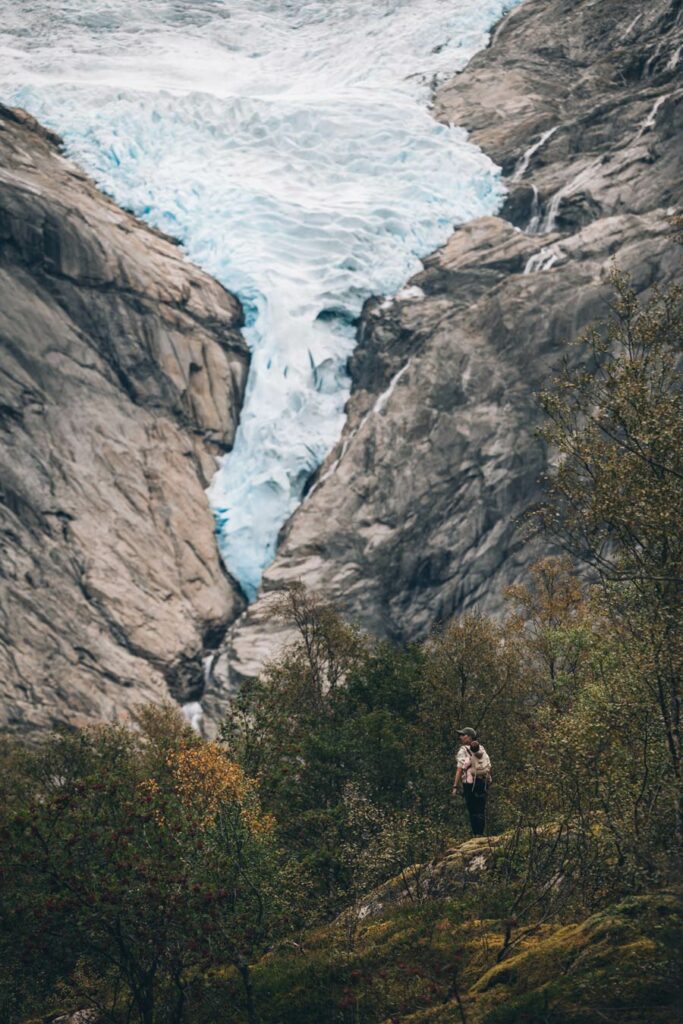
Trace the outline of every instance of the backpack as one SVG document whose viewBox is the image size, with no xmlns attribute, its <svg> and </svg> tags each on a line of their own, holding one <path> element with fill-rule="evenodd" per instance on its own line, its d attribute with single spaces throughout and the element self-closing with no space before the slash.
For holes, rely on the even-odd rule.
<svg viewBox="0 0 683 1024">
<path fill-rule="evenodd" d="M 478 752 L 470 751 L 470 769 L 474 777 L 473 792 L 478 795 L 486 792 L 486 790 L 491 769 L 491 763 L 487 753 L 483 747 Z"/>
</svg>

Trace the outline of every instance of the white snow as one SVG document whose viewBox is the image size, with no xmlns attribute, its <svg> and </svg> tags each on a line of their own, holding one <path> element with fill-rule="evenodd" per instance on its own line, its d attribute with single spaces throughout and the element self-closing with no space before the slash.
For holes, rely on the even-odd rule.
<svg viewBox="0 0 683 1024">
<path fill-rule="evenodd" d="M 64 136 L 70 154 L 121 204 L 183 241 L 187 256 L 239 294 L 245 306 L 252 365 L 234 451 L 223 459 L 208 491 L 224 561 L 251 600 L 256 594 L 263 569 L 274 555 L 279 528 L 300 502 L 304 485 L 340 436 L 348 390 L 346 363 L 355 341 L 353 321 L 369 294 L 393 294 L 420 266 L 418 259 L 445 243 L 454 223 L 496 211 L 503 193 L 498 170 L 459 130 L 435 122 L 427 110 L 430 83 L 456 71 L 487 42 L 488 29 L 516 0 L 87 0 L 36 0 L 6 5 L 0 29 L 0 99 L 27 108 Z"/>
<path fill-rule="evenodd" d="M 395 298 L 400 301 L 419 301 L 425 298 L 425 293 L 421 287 L 415 285 L 404 288 L 397 292 Z"/>
</svg>

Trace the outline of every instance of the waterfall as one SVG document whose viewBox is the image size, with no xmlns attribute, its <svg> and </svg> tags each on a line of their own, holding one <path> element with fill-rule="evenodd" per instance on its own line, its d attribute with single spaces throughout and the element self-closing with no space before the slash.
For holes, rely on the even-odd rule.
<svg viewBox="0 0 683 1024">
<path fill-rule="evenodd" d="M 544 247 L 528 259 L 525 265 L 523 273 L 527 274 L 541 272 L 549 270 L 563 255 L 562 250 L 556 245 L 553 245 Z"/>
<path fill-rule="evenodd" d="M 532 156 L 539 151 L 558 129 L 561 125 L 556 125 L 542 134 L 539 139 L 526 150 L 515 169 L 511 177 L 511 181 L 516 182 L 522 179 L 527 170 Z"/>
</svg>

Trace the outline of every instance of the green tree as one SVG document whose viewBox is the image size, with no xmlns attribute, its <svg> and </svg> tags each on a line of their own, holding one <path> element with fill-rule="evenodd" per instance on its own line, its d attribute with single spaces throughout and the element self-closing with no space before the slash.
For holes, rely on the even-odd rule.
<svg viewBox="0 0 683 1024">
<path fill-rule="evenodd" d="M 369 816 L 358 812 L 361 805 L 375 807 L 375 832 L 383 828 L 379 809 L 404 806 L 410 794 L 407 760 L 417 692 L 418 650 L 403 651 L 369 639 L 345 623 L 329 608 L 297 587 L 289 593 L 284 613 L 297 629 L 297 640 L 255 680 L 245 685 L 234 701 L 221 731 L 227 745 L 250 777 L 257 780 L 265 808 L 276 817 L 280 839 L 293 854 L 311 883 L 311 909 L 317 916 L 336 911 L 369 876 L 359 871 L 359 857 L 367 845 Z"/>
<path fill-rule="evenodd" d="M 523 767 L 529 713 L 533 705 L 535 680 L 528 667 L 528 658 L 520 647 L 517 622 L 500 622 L 473 611 L 455 619 L 434 633 L 425 644 L 419 716 L 420 741 L 415 754 L 420 763 L 424 790 L 431 807 L 447 815 L 454 772 L 459 729 L 467 725 L 477 729 L 494 762 L 494 777 L 503 780 L 502 792 L 507 793 L 511 780 Z M 509 823 L 509 811 L 495 795 L 499 787 L 496 782 L 489 805 L 489 827 L 498 830 Z"/>
<path fill-rule="evenodd" d="M 327 607 L 297 587 L 289 596 L 291 621 L 297 626 L 298 639 L 235 699 L 222 731 L 226 742 L 249 776 L 257 780 L 265 808 L 276 817 L 281 838 L 309 876 L 316 896 L 315 909 L 321 915 L 334 912 L 361 891 L 400 871 L 404 865 L 432 856 L 460 828 L 469 830 L 459 801 L 454 805 L 451 794 L 459 727 L 466 721 L 490 736 L 500 763 L 510 762 L 510 771 L 521 771 L 526 697 L 534 684 L 524 667 L 525 657 L 518 644 L 518 627 L 508 629 L 479 615 L 467 615 L 434 634 L 427 643 L 400 646 L 364 636 L 345 624 Z M 500 801 L 498 819 L 502 825 L 511 816 Z M 516 714 L 520 727 L 510 728 Z"/>
<path fill-rule="evenodd" d="M 610 620 L 631 660 L 631 675 L 638 675 L 666 744 L 668 771 L 677 808 L 679 834 L 683 835 L 683 765 L 681 745 L 681 712 L 683 660 L 683 379 L 680 368 L 683 333 L 683 291 L 678 285 L 665 292 L 656 290 L 641 304 L 625 276 L 614 273 L 615 300 L 609 320 L 588 333 L 581 341 L 583 361 L 576 370 L 566 366 L 555 387 L 541 397 L 550 422 L 542 433 L 559 458 L 549 481 L 549 502 L 539 513 L 542 523 L 572 556 L 591 569 L 600 583 Z"/>
<path fill-rule="evenodd" d="M 274 842 L 272 820 L 262 813 L 254 785 L 218 745 L 202 743 L 182 722 L 174 710 L 149 710 L 142 712 L 139 732 L 111 726 L 55 736 L 35 751 L 21 753 L 3 786 L 12 791 L 2 815 L 0 861 L 3 882 L 1 911 L 4 987 L 27 991 L 34 971 L 50 969 L 51 979 L 62 977 L 76 1000 L 85 998 L 111 1019 L 137 1019 L 146 1024 L 183 1021 L 189 992 L 197 974 L 213 965 L 233 963 L 243 979 L 249 1021 L 256 1021 L 249 964 L 270 938 L 287 899 Z"/>
</svg>

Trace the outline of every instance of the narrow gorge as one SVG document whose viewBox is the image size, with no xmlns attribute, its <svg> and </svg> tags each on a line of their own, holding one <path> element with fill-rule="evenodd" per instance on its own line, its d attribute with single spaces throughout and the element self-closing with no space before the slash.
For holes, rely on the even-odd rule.
<svg viewBox="0 0 683 1024">
<path fill-rule="evenodd" d="M 500 610 L 502 593 L 539 551 L 522 530 L 523 514 L 537 498 L 547 456 L 536 435 L 538 391 L 582 328 L 604 312 L 612 259 L 632 274 L 637 291 L 671 280 L 679 261 L 670 220 L 679 207 L 683 27 L 680 3 L 554 0 L 381 3 L 319 3 L 159 6 L 61 4 L 59 19 L 48 1 L 38 5 L 30 42 L 18 12 L 3 24 L 0 98 L 10 105 L 0 115 L 1 339 L 3 590 L 0 630 L 5 726 L 18 729 L 125 716 L 142 699 L 201 700 L 210 733 L 230 694 L 287 640 L 272 619 L 272 603 L 286 584 L 300 579 L 364 628 L 393 639 L 417 639 L 464 607 Z M 225 570 L 216 550 L 206 489 L 215 515 Z M 102 196 L 84 171 L 132 215 Z"/>
</svg>

